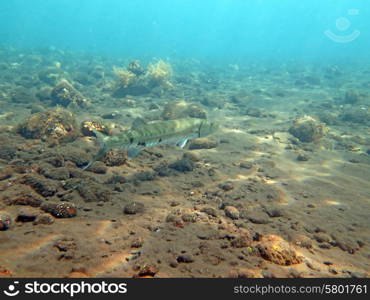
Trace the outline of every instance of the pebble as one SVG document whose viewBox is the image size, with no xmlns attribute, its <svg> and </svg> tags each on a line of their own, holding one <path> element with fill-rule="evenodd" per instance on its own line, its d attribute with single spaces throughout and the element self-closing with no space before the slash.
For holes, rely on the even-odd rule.
<svg viewBox="0 0 370 300">
<path fill-rule="evenodd" d="M 264 208 L 265 212 L 267 213 L 269 217 L 273 218 L 275 217 L 279 217 L 283 216 L 283 210 L 281 208 L 274 206 L 269 206 Z"/>
<path fill-rule="evenodd" d="M 140 213 L 144 211 L 144 205 L 143 203 L 132 201 L 134 202 L 128 203 L 130 204 L 125 205 L 123 212 L 126 214 L 135 214 Z"/>
<path fill-rule="evenodd" d="M 225 214 L 226 216 L 230 218 L 235 220 L 238 219 L 239 219 L 240 215 L 239 211 L 236 207 L 232 206 L 227 206 L 224 208 Z"/>
<path fill-rule="evenodd" d="M 233 189 L 234 187 L 232 183 L 228 182 L 227 183 L 223 183 L 219 185 L 220 188 L 225 191 L 229 191 Z"/>
<path fill-rule="evenodd" d="M 98 174 L 106 174 L 108 169 L 104 163 L 100 161 L 96 161 L 98 162 L 94 162 L 88 169 L 88 171 Z"/>
<path fill-rule="evenodd" d="M 198 156 L 200 155 L 194 152 L 185 152 L 183 155 L 183 159 L 188 159 L 194 162 L 197 162 L 201 160 L 200 156 Z"/>
</svg>

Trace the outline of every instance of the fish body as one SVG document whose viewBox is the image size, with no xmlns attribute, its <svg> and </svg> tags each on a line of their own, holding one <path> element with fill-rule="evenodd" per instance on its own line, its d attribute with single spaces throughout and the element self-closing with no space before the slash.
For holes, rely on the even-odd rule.
<svg viewBox="0 0 370 300">
<path fill-rule="evenodd" d="M 218 124 L 215 122 L 203 119 L 188 119 L 182 119 L 162 121 L 158 121 L 142 124 L 115 136 L 103 137 L 100 133 L 101 145 L 101 149 L 97 155 L 84 169 L 88 168 L 92 163 L 101 158 L 111 149 L 122 149 L 127 150 L 129 158 L 136 157 L 143 149 L 164 144 L 172 144 L 177 145 L 183 148 L 189 139 L 192 139 L 206 136 L 214 132 L 218 128 Z"/>
</svg>

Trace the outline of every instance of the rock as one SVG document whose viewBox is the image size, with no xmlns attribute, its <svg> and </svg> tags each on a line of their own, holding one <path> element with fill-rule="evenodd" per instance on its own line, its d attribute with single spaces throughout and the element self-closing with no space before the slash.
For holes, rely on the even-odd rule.
<svg viewBox="0 0 370 300">
<path fill-rule="evenodd" d="M 0 181 L 5 180 L 11 178 L 12 174 L 12 170 L 10 168 L 4 169 L 6 168 L 0 168 Z"/>
<path fill-rule="evenodd" d="M 193 162 L 197 162 L 201 160 L 200 156 L 196 153 L 192 152 L 185 152 L 183 155 L 183 159 L 187 159 L 193 161 Z"/>
<path fill-rule="evenodd" d="M 218 216 L 218 214 L 217 210 L 211 207 L 205 207 L 201 209 L 201 212 L 203 212 L 211 216 L 216 217 Z"/>
<path fill-rule="evenodd" d="M 88 171 L 98 174 L 106 174 L 108 169 L 104 163 L 99 161 L 95 161 L 88 169 Z"/>
<path fill-rule="evenodd" d="M 194 103 L 190 103 L 183 101 L 171 101 L 164 106 L 161 116 L 163 120 L 169 120 L 192 117 L 193 118 L 197 118 L 206 119 L 207 117 L 206 111 L 198 104 Z"/>
<path fill-rule="evenodd" d="M 119 166 L 124 164 L 127 160 L 127 155 L 126 151 L 122 150 L 111 150 L 109 151 L 108 151 L 103 159 L 103 162 L 108 166 Z"/>
<path fill-rule="evenodd" d="M 46 213 L 43 213 L 38 215 L 33 223 L 35 225 L 42 224 L 49 225 L 53 223 L 54 223 L 54 218 L 50 215 Z"/>
<path fill-rule="evenodd" d="M 197 215 L 194 213 L 186 213 L 181 216 L 181 217 L 184 222 L 192 223 L 196 222 L 197 218 Z"/>
<path fill-rule="evenodd" d="M 134 174 L 134 175 L 131 180 L 135 182 L 146 181 L 151 181 L 155 179 L 156 175 L 156 173 L 152 171 L 144 171 Z"/>
<path fill-rule="evenodd" d="M 204 149 L 210 149 L 215 148 L 218 146 L 218 142 L 209 138 L 198 138 L 193 140 L 192 140 L 189 145 L 189 149 L 191 150 Z"/>
<path fill-rule="evenodd" d="M 137 202 L 133 201 L 135 202 L 128 203 L 130 204 L 125 205 L 123 212 L 126 214 L 133 214 L 142 213 L 144 210 L 144 204 Z"/>
<path fill-rule="evenodd" d="M 25 188 L 19 188 L 20 192 L 19 192 L 8 199 L 5 200 L 5 203 L 9 205 L 22 205 L 35 207 L 39 207 L 43 202 L 43 198 L 35 193 L 33 191 L 31 188 L 23 189 Z"/>
<path fill-rule="evenodd" d="M 289 132 L 295 137 L 299 139 L 302 142 L 313 142 L 318 140 L 325 136 L 328 130 L 323 123 L 321 123 L 312 117 L 308 116 L 305 116 L 294 120 L 293 125 L 289 128 Z"/>
<path fill-rule="evenodd" d="M 56 180 L 66 180 L 70 178 L 70 172 L 68 168 L 64 167 L 59 167 L 61 168 L 50 169 L 44 170 L 42 173 L 45 177 Z"/>
<path fill-rule="evenodd" d="M 101 202 L 99 201 L 105 202 L 109 201 L 111 198 L 111 190 L 107 187 L 105 185 L 93 182 L 84 182 L 84 184 L 78 184 L 76 188 L 79 193 L 80 196 L 83 197 L 85 202 Z"/>
<path fill-rule="evenodd" d="M 271 262 L 275 264 L 280 265 L 286 266 L 291 265 L 298 264 L 302 262 L 302 258 L 298 256 L 296 252 L 292 246 L 286 241 L 280 237 L 275 235 L 267 235 L 262 237 L 260 244 L 257 245 L 257 248 L 262 258 Z"/>
<path fill-rule="evenodd" d="M 36 139 L 39 138 L 51 142 L 55 142 L 59 143 L 64 142 L 70 142 L 74 140 L 78 137 L 79 133 L 79 129 L 76 121 L 74 115 L 70 112 L 62 108 L 56 108 L 56 109 L 38 113 L 32 115 L 22 123 L 18 125 L 17 132 L 26 138 Z"/>
<path fill-rule="evenodd" d="M 179 255 L 176 259 L 178 263 L 190 263 L 194 262 L 194 260 L 193 256 L 192 256 L 188 254 L 182 254 L 184 255 Z"/>
<path fill-rule="evenodd" d="M 240 162 L 239 167 L 242 168 L 247 169 L 251 169 L 253 167 L 253 163 L 251 162 Z"/>
<path fill-rule="evenodd" d="M 99 119 L 96 119 L 92 120 L 86 120 L 82 122 L 80 127 L 81 129 L 81 133 L 85 136 L 95 136 L 94 130 L 95 131 L 97 131 L 107 135 L 111 135 L 112 133 L 111 127 L 104 121 L 103 121 Z"/>
<path fill-rule="evenodd" d="M 142 238 L 137 238 L 131 243 L 131 247 L 134 248 L 140 248 L 142 247 L 144 242 Z"/>
<path fill-rule="evenodd" d="M 1 141 L 0 154 L 0 159 L 8 160 L 9 161 L 15 158 L 17 150 L 18 150 L 16 145 L 13 144 L 8 140 Z"/>
<path fill-rule="evenodd" d="M 25 175 L 21 180 L 21 183 L 31 186 L 33 189 L 41 195 L 45 197 L 52 196 L 56 193 L 58 185 L 53 181 L 45 178 L 40 177 L 40 176 L 28 174 L 29 175 Z"/>
<path fill-rule="evenodd" d="M 169 165 L 169 168 L 174 169 L 180 172 L 189 172 L 194 170 L 195 166 L 194 162 L 188 159 L 184 159 L 184 158 L 177 161 L 176 161 Z"/>
<path fill-rule="evenodd" d="M 28 208 L 26 208 L 19 211 L 16 220 L 18 222 L 30 222 L 34 221 L 39 214 L 39 212 L 35 210 Z"/>
<path fill-rule="evenodd" d="M 268 216 L 272 218 L 276 217 L 280 217 L 284 215 L 283 211 L 280 207 L 272 206 L 267 206 L 263 208 L 265 209 L 264 210 L 268 215 Z"/>
<path fill-rule="evenodd" d="M 239 219 L 240 215 L 239 211 L 236 207 L 232 206 L 227 206 L 224 208 L 225 214 L 226 216 L 230 218 L 235 220 L 238 219 Z"/>
<path fill-rule="evenodd" d="M 250 247 L 252 243 L 252 239 L 250 235 L 249 234 L 245 234 L 240 236 L 235 238 L 236 239 L 231 240 L 231 246 L 234 248 L 239 248 Z"/>
<path fill-rule="evenodd" d="M 308 161 L 310 157 L 306 154 L 304 153 L 300 153 L 297 157 L 297 161 Z"/>
<path fill-rule="evenodd" d="M 330 242 L 331 240 L 330 236 L 322 232 L 318 232 L 313 235 L 313 237 L 317 242 L 322 243 L 326 242 Z"/>
<path fill-rule="evenodd" d="M 41 207 L 42 210 L 49 213 L 55 217 L 60 218 L 68 218 L 75 217 L 77 214 L 77 209 L 74 204 L 70 203 L 66 203 L 62 202 L 62 203 L 49 202 L 45 202 Z"/>
<path fill-rule="evenodd" d="M 138 276 L 142 277 L 147 276 L 151 276 L 151 277 L 155 276 L 155 274 L 159 271 L 157 266 L 153 265 L 144 265 L 140 270 L 138 274 Z"/>
<path fill-rule="evenodd" d="M 351 104 L 355 104 L 359 102 L 360 102 L 361 98 L 362 98 L 359 92 L 358 91 L 350 90 L 345 93 L 344 102 L 345 103 Z"/>
<path fill-rule="evenodd" d="M 55 86 L 51 92 L 51 98 L 54 105 L 59 105 L 65 107 L 66 107 L 72 104 L 73 105 L 77 107 L 84 108 L 85 108 L 90 104 L 90 100 L 86 98 L 70 84 L 67 80 L 63 79 Z"/>
<path fill-rule="evenodd" d="M 219 184 L 219 188 L 220 188 L 225 191 L 229 191 L 233 189 L 234 187 L 232 183 L 231 182 L 227 182 L 225 183 Z"/>
<path fill-rule="evenodd" d="M 266 213 L 263 211 L 259 209 L 255 209 L 252 211 L 247 211 L 243 216 L 243 218 L 246 218 L 251 222 L 255 224 L 266 224 L 270 222 Z"/>
<path fill-rule="evenodd" d="M 0 211 L 0 231 L 4 231 L 10 228 L 11 224 L 11 216 L 9 214 Z"/>
</svg>

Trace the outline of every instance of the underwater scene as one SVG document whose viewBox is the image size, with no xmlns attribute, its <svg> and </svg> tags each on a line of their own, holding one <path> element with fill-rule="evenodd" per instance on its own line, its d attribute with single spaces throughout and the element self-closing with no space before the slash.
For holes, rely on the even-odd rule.
<svg viewBox="0 0 370 300">
<path fill-rule="evenodd" d="M 128 277 L 141 278 L 174 277 L 263 278 L 370 277 L 370 6 L 368 1 L 276 0 L 145 0 L 141 1 L 117 0 L 14 0 L 0 2 L 0 277 Z"/>
</svg>

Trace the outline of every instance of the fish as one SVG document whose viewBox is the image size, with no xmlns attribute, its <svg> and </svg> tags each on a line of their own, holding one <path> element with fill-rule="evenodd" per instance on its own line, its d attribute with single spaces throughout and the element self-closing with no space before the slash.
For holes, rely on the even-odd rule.
<svg viewBox="0 0 370 300">
<path fill-rule="evenodd" d="M 188 141 L 195 138 L 205 137 L 215 132 L 219 127 L 218 122 L 205 119 L 187 118 L 182 119 L 161 121 L 155 121 L 147 123 L 140 119 L 136 119 L 133 123 L 131 129 L 114 136 L 105 136 L 99 132 L 94 132 L 100 144 L 100 149 L 96 156 L 85 166 L 81 169 L 85 170 L 96 161 L 104 157 L 109 150 L 114 149 L 120 149 L 127 150 L 128 158 L 131 159 L 137 156 L 143 149 L 165 144 L 173 144 L 179 146 L 180 148 L 184 148 Z"/>
</svg>

